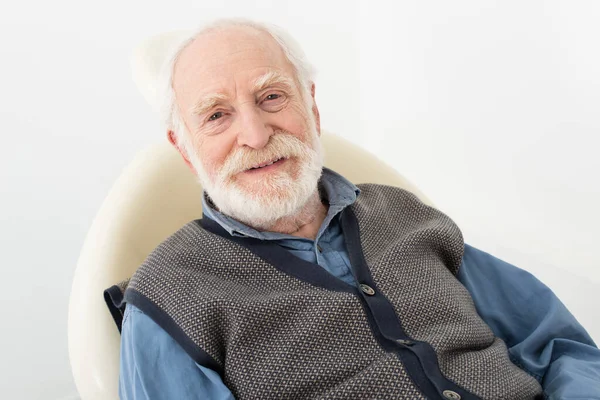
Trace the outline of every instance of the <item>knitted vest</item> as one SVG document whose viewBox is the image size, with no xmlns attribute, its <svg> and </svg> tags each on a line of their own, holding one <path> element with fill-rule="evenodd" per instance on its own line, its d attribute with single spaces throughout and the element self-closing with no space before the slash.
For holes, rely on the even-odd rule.
<svg viewBox="0 0 600 400">
<path fill-rule="evenodd" d="M 389 186 L 364 184 L 356 202 L 341 213 L 340 220 L 354 275 L 359 285 L 351 286 L 333 276 L 321 267 L 298 258 L 272 242 L 230 236 L 214 221 L 207 219 L 190 222 L 156 248 L 129 281 L 108 289 L 105 295 L 118 326 L 126 303 L 134 304 L 171 335 L 196 362 L 218 371 L 236 399 L 512 399 L 519 400 L 540 398 L 541 388 L 537 381 L 511 362 L 504 342 L 496 337 L 477 313 L 470 295 L 456 278 L 462 259 L 464 244 L 459 229 L 447 216 L 421 202 L 409 192 Z"/>
</svg>

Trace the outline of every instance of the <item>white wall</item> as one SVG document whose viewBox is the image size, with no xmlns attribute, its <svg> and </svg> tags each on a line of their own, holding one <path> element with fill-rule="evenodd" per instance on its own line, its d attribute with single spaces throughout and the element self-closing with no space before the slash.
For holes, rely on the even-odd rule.
<svg viewBox="0 0 600 400">
<path fill-rule="evenodd" d="M 600 338 L 600 255 L 598 251 L 600 238 L 600 138 L 600 53 L 598 49 L 600 5 L 597 1 L 463 1 L 441 1 L 360 3 L 361 27 L 359 32 L 361 129 L 366 145 L 413 181 L 461 226 L 467 242 L 532 272 L 553 289 L 598 342 Z"/>
<path fill-rule="evenodd" d="M 459 222 L 469 242 L 534 272 L 554 288 L 598 341 L 600 337 L 597 312 L 600 256 L 595 250 L 600 233 L 598 163 L 595 142 L 600 126 L 594 113 L 600 107 L 598 70 L 600 61 L 593 47 L 600 34 L 598 5 L 591 2 L 454 1 L 406 2 L 243 1 L 211 2 L 176 0 L 154 4 L 142 1 L 64 2 L 14 2 L 0 12 L 1 71 L 0 78 L 0 116 L 3 144 L 0 148 L 0 238 L 4 281 L 1 338 L 0 398 L 69 399 L 77 396 L 69 370 L 66 340 L 67 303 L 72 275 L 86 231 L 113 181 L 138 149 L 163 138 L 157 120 L 130 81 L 129 56 L 134 46 L 149 35 L 173 29 L 193 28 L 198 22 L 218 16 L 245 16 L 275 22 L 291 30 L 319 69 L 317 93 L 324 126 L 368 147 L 417 183 L 440 207 Z"/>
</svg>

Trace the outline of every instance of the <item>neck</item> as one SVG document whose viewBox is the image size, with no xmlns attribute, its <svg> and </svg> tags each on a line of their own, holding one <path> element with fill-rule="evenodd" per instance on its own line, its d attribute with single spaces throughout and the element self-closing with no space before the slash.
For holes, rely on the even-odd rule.
<svg viewBox="0 0 600 400">
<path fill-rule="evenodd" d="M 296 214 L 278 219 L 272 226 L 268 227 L 268 231 L 288 234 L 295 236 L 302 237 L 314 240 L 327 214 L 328 207 L 321 202 L 318 189 L 313 194 L 302 208 Z"/>
</svg>

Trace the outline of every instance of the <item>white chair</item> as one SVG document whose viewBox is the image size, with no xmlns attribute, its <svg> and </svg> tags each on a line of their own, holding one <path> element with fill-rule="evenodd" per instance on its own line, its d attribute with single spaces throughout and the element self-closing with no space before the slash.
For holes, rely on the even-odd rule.
<svg viewBox="0 0 600 400">
<path fill-rule="evenodd" d="M 117 180 L 100 209 L 87 235 L 76 269 L 70 297 L 68 326 L 70 362 L 79 394 L 83 400 L 109 400 L 118 398 L 119 348 L 120 336 L 103 299 L 103 290 L 132 275 L 145 258 L 159 243 L 186 223 L 201 216 L 201 188 L 176 151 L 165 141 L 139 153 Z M 427 203 L 430 203 L 417 189 L 391 168 L 372 155 L 338 136 L 323 133 L 322 138 L 326 154 L 326 165 L 342 174 L 355 183 L 368 182 L 395 185 L 411 191 Z M 155 37 L 142 44 L 135 52 L 132 63 L 134 80 L 147 100 L 152 104 L 156 97 L 155 82 L 161 65 L 172 45 L 188 33 L 176 32 Z"/>
</svg>

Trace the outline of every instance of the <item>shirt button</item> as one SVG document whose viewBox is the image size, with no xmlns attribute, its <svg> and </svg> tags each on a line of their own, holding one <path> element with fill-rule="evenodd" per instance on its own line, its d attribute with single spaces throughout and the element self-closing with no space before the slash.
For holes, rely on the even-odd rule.
<svg viewBox="0 0 600 400">
<path fill-rule="evenodd" d="M 364 293 L 370 296 L 373 296 L 375 293 L 374 289 L 373 289 L 369 286 L 365 284 L 361 284 L 360 287 L 363 293 Z"/>
<path fill-rule="evenodd" d="M 461 398 L 461 396 L 457 393 L 453 391 L 449 390 L 445 390 L 442 394 L 443 394 L 444 398 L 451 400 L 460 400 Z"/>
<path fill-rule="evenodd" d="M 395 341 L 398 343 L 406 346 L 410 346 L 414 345 L 414 342 L 410 340 L 403 339 L 399 339 Z"/>
</svg>

